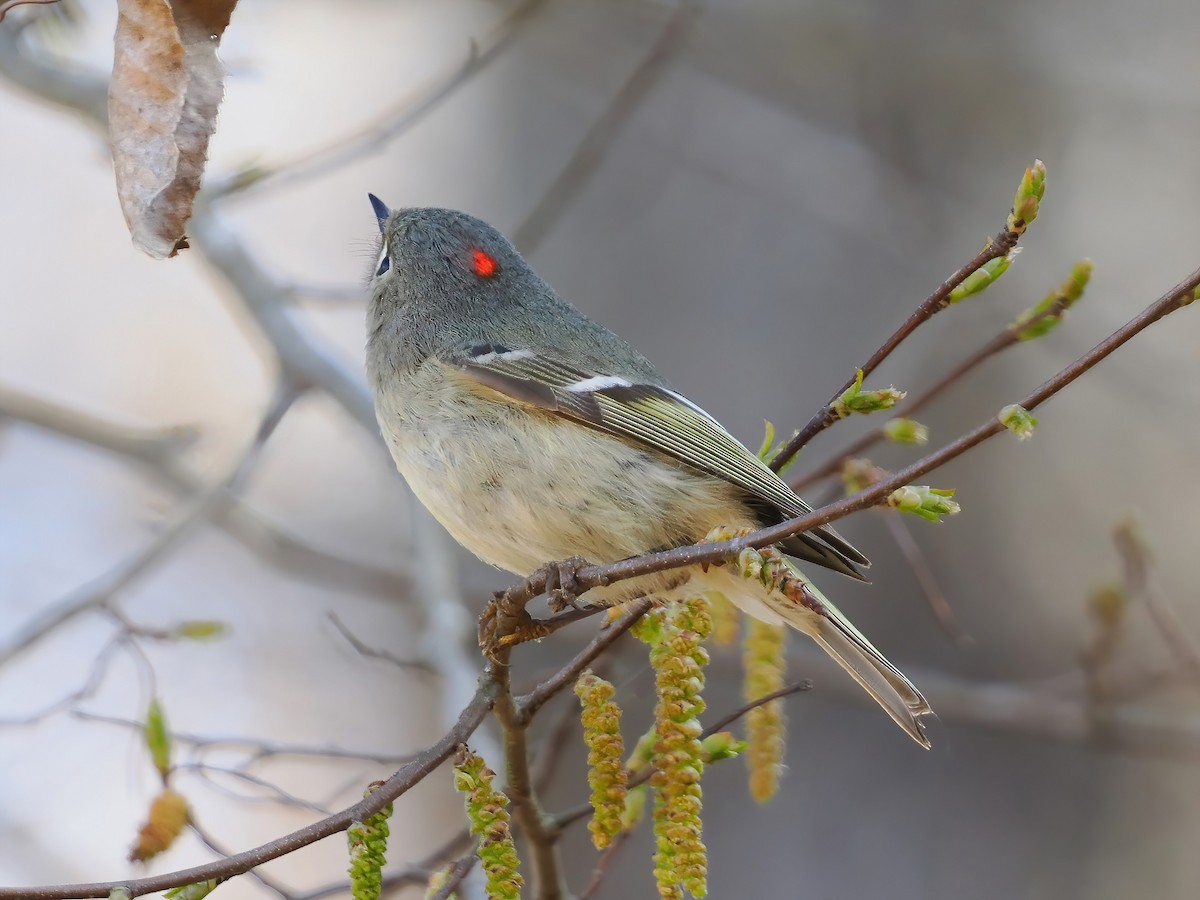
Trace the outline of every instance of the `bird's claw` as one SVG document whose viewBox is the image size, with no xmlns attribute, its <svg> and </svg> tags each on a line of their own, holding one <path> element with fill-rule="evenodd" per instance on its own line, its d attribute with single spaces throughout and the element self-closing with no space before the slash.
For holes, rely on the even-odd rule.
<svg viewBox="0 0 1200 900">
<path fill-rule="evenodd" d="M 582 556 L 576 555 L 571 557 L 548 564 L 541 569 L 538 575 L 544 575 L 546 587 L 545 591 L 549 608 L 553 613 L 560 613 L 569 608 L 578 608 L 579 585 L 576 576 L 578 571 L 590 564 Z"/>
<path fill-rule="evenodd" d="M 478 641 L 481 649 L 489 660 L 498 662 L 501 651 L 521 643 L 533 640 L 538 640 L 549 635 L 553 631 L 545 623 L 534 618 L 523 608 L 507 614 L 502 613 L 503 592 L 497 592 L 492 601 L 486 606 L 479 619 Z M 502 618 L 508 619 L 503 630 L 499 627 Z"/>
<path fill-rule="evenodd" d="M 501 650 L 523 642 L 540 639 L 552 633 L 553 628 L 544 622 L 533 618 L 524 608 L 524 603 L 509 597 L 507 591 L 497 591 L 479 617 L 478 634 L 479 645 L 488 658 L 495 662 Z M 589 563 L 581 555 L 543 565 L 526 583 L 540 583 L 551 610 L 557 613 L 569 608 L 577 608 L 579 585 L 575 574 Z"/>
</svg>

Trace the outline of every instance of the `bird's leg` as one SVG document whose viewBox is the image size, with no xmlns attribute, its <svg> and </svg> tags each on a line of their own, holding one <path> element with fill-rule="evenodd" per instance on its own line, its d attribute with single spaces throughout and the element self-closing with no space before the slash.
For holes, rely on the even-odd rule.
<svg viewBox="0 0 1200 900">
<path fill-rule="evenodd" d="M 582 556 L 577 555 L 549 564 L 539 571 L 546 574 L 546 590 L 549 609 L 554 613 L 560 613 L 569 608 L 579 609 L 578 602 L 579 587 L 576 577 L 577 571 L 590 564 Z"/>
<path fill-rule="evenodd" d="M 524 607 L 531 592 L 547 594 L 550 607 L 555 613 L 574 606 L 579 586 L 576 577 L 578 570 L 590 564 L 579 555 L 564 560 L 549 563 L 536 571 L 522 584 L 494 594 L 492 600 L 480 615 L 478 637 L 480 646 L 488 657 L 494 660 L 498 650 L 532 640 L 538 640 L 552 633 L 552 628 L 531 616 Z"/>
</svg>

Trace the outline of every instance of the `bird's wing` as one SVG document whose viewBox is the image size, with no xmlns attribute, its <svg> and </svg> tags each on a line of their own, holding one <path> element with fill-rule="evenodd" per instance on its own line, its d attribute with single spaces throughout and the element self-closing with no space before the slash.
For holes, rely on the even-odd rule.
<svg viewBox="0 0 1200 900">
<path fill-rule="evenodd" d="M 449 361 L 464 377 L 521 403 L 563 416 L 585 425 L 654 450 L 688 466 L 727 481 L 777 512 L 778 520 L 804 515 L 812 510 L 776 474 L 700 407 L 668 388 L 617 375 L 587 372 L 527 349 L 482 344 L 465 348 Z M 822 527 L 784 543 L 784 551 L 855 577 L 862 577 L 855 567 L 870 565 L 865 557 L 831 528 Z"/>
</svg>

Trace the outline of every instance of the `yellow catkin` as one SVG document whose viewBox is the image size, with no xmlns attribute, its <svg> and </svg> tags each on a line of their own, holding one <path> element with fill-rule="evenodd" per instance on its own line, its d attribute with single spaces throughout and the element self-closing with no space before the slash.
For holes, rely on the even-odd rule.
<svg viewBox="0 0 1200 900">
<path fill-rule="evenodd" d="M 749 775 L 749 789 L 753 798 L 761 803 L 771 799 L 777 791 L 783 762 L 785 733 L 782 700 L 777 699 L 750 710 L 746 716 L 747 748 L 745 754 Z M 767 624 L 756 619 L 749 619 L 743 647 L 744 680 L 744 698 L 749 703 L 784 687 L 785 663 L 784 655 L 786 631 L 783 626 Z"/>
<path fill-rule="evenodd" d="M 349 873 L 353 900 L 379 900 L 382 888 L 382 869 L 386 861 L 387 841 L 390 833 L 388 821 L 393 811 L 393 805 L 389 804 L 377 813 L 363 821 L 353 821 L 347 831 L 347 837 L 350 860 Z M 377 789 L 384 782 L 373 782 L 367 789 L 365 796 Z"/>
<path fill-rule="evenodd" d="M 722 593 L 714 591 L 705 594 L 710 604 L 710 612 L 713 622 L 712 641 L 719 646 L 728 646 L 734 644 L 738 639 L 740 628 L 740 613 L 736 606 Z"/>
<path fill-rule="evenodd" d="M 491 786 L 495 773 L 488 768 L 481 757 L 473 753 L 464 745 L 460 745 L 455 764 L 454 785 L 464 796 L 471 832 L 481 837 L 478 853 L 486 875 L 486 889 L 489 900 L 519 900 L 523 879 L 518 871 L 519 863 L 509 824 L 508 800 L 505 794 Z"/>
<path fill-rule="evenodd" d="M 138 837 L 129 854 L 130 861 L 137 862 L 145 861 L 168 849 L 187 824 L 189 816 L 188 805 L 184 797 L 175 791 L 168 788 L 157 795 L 151 804 L 147 820 L 140 830 Z"/>
<path fill-rule="evenodd" d="M 624 746 L 620 731 L 621 709 L 614 699 L 615 689 L 611 683 L 589 671 L 584 673 L 576 682 L 575 691 L 582 705 L 581 718 L 585 741 L 588 747 L 589 782 L 593 812 L 589 827 L 595 847 L 600 850 L 608 847 L 615 836 L 623 830 L 622 819 L 625 807 L 628 776 L 623 762 Z"/>
<path fill-rule="evenodd" d="M 673 605 L 668 613 L 662 613 L 642 632 L 657 638 L 651 645 L 651 662 L 656 674 L 656 737 L 653 762 L 655 770 L 651 783 L 655 790 L 654 823 L 656 846 L 654 869 L 660 896 L 666 900 L 679 900 L 685 890 L 699 899 L 707 894 L 707 854 L 702 839 L 700 781 L 704 766 L 704 752 L 699 738 L 702 731 L 698 718 L 705 708 L 701 695 L 704 683 L 703 667 L 709 658 L 701 643 L 712 631 L 713 623 L 707 598 L 697 596 Z"/>
</svg>

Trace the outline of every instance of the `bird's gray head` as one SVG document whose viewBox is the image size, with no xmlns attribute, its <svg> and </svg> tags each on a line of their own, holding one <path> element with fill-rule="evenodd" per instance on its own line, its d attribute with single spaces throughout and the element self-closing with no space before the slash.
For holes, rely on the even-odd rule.
<svg viewBox="0 0 1200 900">
<path fill-rule="evenodd" d="M 537 339 L 527 323 L 540 321 L 532 310 L 559 303 L 546 283 L 531 269 L 508 240 L 489 224 L 462 212 L 437 208 L 412 208 L 393 211 L 371 195 L 382 238 L 379 260 L 371 284 L 371 297 L 367 314 L 369 371 L 383 365 L 395 369 L 410 369 L 431 353 L 443 352 L 459 345 L 493 341 L 497 332 L 528 343 Z"/>
<path fill-rule="evenodd" d="M 479 219 L 458 211 L 436 208 L 411 208 L 392 211 L 375 196 L 370 194 L 382 237 L 379 259 L 372 281 L 373 295 L 388 294 L 401 305 L 433 303 L 458 305 L 461 301 L 505 299 L 530 273 L 529 268 L 511 243 L 493 227 Z"/>
</svg>

